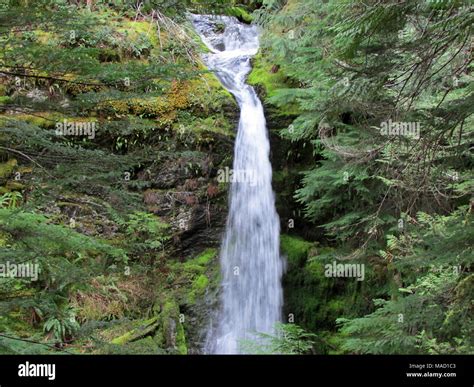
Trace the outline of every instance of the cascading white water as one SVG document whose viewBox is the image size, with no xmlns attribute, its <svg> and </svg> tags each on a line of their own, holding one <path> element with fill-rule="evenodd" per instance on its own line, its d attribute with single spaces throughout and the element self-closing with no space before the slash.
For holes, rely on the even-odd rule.
<svg viewBox="0 0 474 387">
<path fill-rule="evenodd" d="M 193 15 L 192 20 L 195 28 L 212 53 L 204 55 L 205 64 L 215 73 L 222 83 L 236 98 L 241 110 L 238 131 L 235 145 L 230 197 L 230 206 L 225 235 L 222 244 L 220 255 L 222 275 L 222 303 L 215 326 L 210 328 L 204 352 L 216 354 L 233 354 L 242 353 L 239 344 L 241 340 L 255 339 L 255 333 L 272 333 L 275 323 L 281 321 L 281 311 L 283 300 L 281 280 L 284 268 L 284 262 L 279 253 L 279 219 L 276 212 L 274 195 L 271 185 L 272 170 L 269 158 L 270 147 L 262 104 L 253 88 L 246 84 L 246 77 L 251 69 L 250 58 L 258 52 L 259 44 L 257 27 L 243 24 L 234 17 Z"/>
</svg>

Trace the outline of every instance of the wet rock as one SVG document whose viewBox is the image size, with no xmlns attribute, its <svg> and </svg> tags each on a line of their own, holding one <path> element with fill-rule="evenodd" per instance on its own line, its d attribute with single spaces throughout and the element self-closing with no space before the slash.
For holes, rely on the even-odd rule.
<svg viewBox="0 0 474 387">
<path fill-rule="evenodd" d="M 196 205 L 191 209 L 185 224 L 185 229 L 179 234 L 178 238 L 175 242 L 175 246 L 178 251 L 188 254 L 195 254 L 206 247 L 219 245 L 223 234 L 227 214 L 220 205 Z"/>
</svg>

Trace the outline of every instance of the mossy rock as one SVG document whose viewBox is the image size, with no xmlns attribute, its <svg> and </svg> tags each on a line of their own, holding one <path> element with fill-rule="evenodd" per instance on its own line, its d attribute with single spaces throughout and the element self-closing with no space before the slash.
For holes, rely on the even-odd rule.
<svg viewBox="0 0 474 387">
<path fill-rule="evenodd" d="M 274 64 L 265 59 L 262 53 L 258 53 L 252 60 L 252 70 L 249 75 L 247 81 L 250 85 L 263 87 L 266 98 L 273 97 L 278 89 L 285 88 L 288 86 L 286 82 L 286 77 L 281 69 L 280 69 Z"/>
<path fill-rule="evenodd" d="M 46 129 L 50 129 L 54 128 L 57 122 L 63 120 L 64 116 L 58 113 L 44 112 L 36 112 L 35 115 L 23 114 L 16 114 L 8 115 L 8 119 L 13 119 L 21 121 Z M 0 124 L 3 118 L 0 115 Z"/>
<path fill-rule="evenodd" d="M 25 189 L 25 185 L 17 181 L 11 181 L 11 180 L 7 182 L 5 186 L 0 188 L 0 192 L 5 193 L 7 192 L 20 191 L 24 189 Z"/>
<path fill-rule="evenodd" d="M 158 321 L 158 317 L 153 317 L 152 319 L 146 320 L 142 322 L 138 322 L 139 326 L 130 331 L 129 331 L 122 335 L 113 339 L 111 342 L 113 344 L 124 344 L 135 341 L 148 335 L 154 332 L 158 327 L 159 322 Z"/>
<path fill-rule="evenodd" d="M 343 317 L 351 317 L 371 312 L 364 308 L 367 299 L 374 299 L 377 294 L 373 292 L 380 287 L 374 282 L 375 278 L 372 270 L 368 267 L 365 272 L 365 281 L 357 281 L 352 278 L 334 278 L 325 276 L 325 264 L 331 263 L 341 252 L 331 247 L 321 247 L 298 238 L 282 236 L 282 247 L 290 254 L 288 270 L 284 277 L 285 313 L 294 315 L 296 323 L 313 332 L 318 332 L 322 330 L 331 331 L 336 331 L 336 319 Z"/>
<path fill-rule="evenodd" d="M 169 298 L 159 307 L 158 319 L 159 327 L 154 338 L 155 342 L 162 348 L 166 348 L 170 352 L 178 354 L 187 354 L 187 348 L 184 328 L 181 322 L 181 314 L 178 305 L 174 299 Z"/>
<path fill-rule="evenodd" d="M 277 65 L 268 61 L 262 53 L 258 53 L 252 60 L 252 70 L 249 75 L 247 80 L 248 84 L 255 86 L 259 95 L 267 103 L 272 103 L 272 98 L 276 96 L 279 89 L 286 89 L 292 85 L 284 70 Z M 301 111 L 295 103 L 288 103 L 283 105 L 279 104 L 277 112 L 278 114 L 284 116 L 295 116 L 301 113 Z"/>
<path fill-rule="evenodd" d="M 153 97 L 112 100 L 104 102 L 99 105 L 99 109 L 106 114 L 113 114 L 121 116 L 130 114 L 141 117 L 150 118 L 156 118 L 161 124 L 170 124 L 176 120 L 178 111 L 188 109 L 191 105 L 191 101 L 189 97 L 191 88 L 190 82 L 186 81 L 173 81 L 170 85 L 168 92 L 163 95 Z"/>
<path fill-rule="evenodd" d="M 157 28 L 155 24 L 147 21 L 140 21 L 124 20 L 121 24 L 117 29 L 118 32 L 125 34 L 129 42 L 134 43 L 140 43 L 140 39 L 146 38 L 150 43 L 152 47 L 159 47 L 160 42 L 159 41 Z"/>
<path fill-rule="evenodd" d="M 240 21 L 244 23 L 249 24 L 253 21 L 253 16 L 242 7 L 236 6 L 227 9 L 226 12 L 228 16 L 233 16 L 235 17 Z"/>
<path fill-rule="evenodd" d="M 292 268 L 301 267 L 305 263 L 308 257 L 308 253 L 310 249 L 314 246 L 314 243 L 306 241 L 303 239 L 298 237 L 287 235 L 280 235 L 280 247 L 282 252 L 287 258 L 290 271 Z"/>
<path fill-rule="evenodd" d="M 192 284 L 192 288 L 188 296 L 188 301 L 190 304 L 194 304 L 196 302 L 196 298 L 204 295 L 206 290 L 209 283 L 209 280 L 207 276 L 203 274 L 201 274 L 194 280 Z"/>
<path fill-rule="evenodd" d="M 212 259 L 216 256 L 217 252 L 217 249 L 213 248 L 209 248 L 202 252 L 199 256 L 195 258 L 195 262 L 200 265 L 206 265 L 210 263 Z"/>
<path fill-rule="evenodd" d="M 169 271 L 163 276 L 163 280 L 157 290 L 158 297 L 154 307 L 154 313 L 159 316 L 160 326 L 154 338 L 161 348 L 166 348 L 169 353 L 187 353 L 189 349 L 194 353 L 199 351 L 198 347 L 202 339 L 202 327 L 209 315 L 211 309 L 207 302 L 214 299 L 213 294 L 219 286 L 218 266 L 214 263 L 217 256 L 217 249 L 209 248 L 204 250 L 195 257 L 184 262 L 177 261 L 170 263 L 168 267 Z"/>
<path fill-rule="evenodd" d="M 217 253 L 217 249 L 213 248 L 208 248 L 202 252 L 196 257 L 192 259 L 185 262 L 184 265 L 185 268 L 190 266 L 193 265 L 198 265 L 202 267 L 208 265 L 211 261 L 215 257 Z"/>
<path fill-rule="evenodd" d="M 17 160 L 13 158 L 4 163 L 0 163 L 0 179 L 5 179 L 11 176 L 18 164 Z"/>
<path fill-rule="evenodd" d="M 191 306 L 195 304 L 199 299 L 203 297 L 211 281 L 209 274 L 212 274 L 210 269 L 210 264 L 217 254 L 217 250 L 214 248 L 210 248 L 205 250 L 196 257 L 185 262 L 175 262 L 169 267 L 173 270 L 168 275 L 168 282 L 171 286 L 174 283 L 179 283 L 182 285 L 178 288 L 174 289 L 174 299 L 178 301 L 181 305 Z"/>
</svg>

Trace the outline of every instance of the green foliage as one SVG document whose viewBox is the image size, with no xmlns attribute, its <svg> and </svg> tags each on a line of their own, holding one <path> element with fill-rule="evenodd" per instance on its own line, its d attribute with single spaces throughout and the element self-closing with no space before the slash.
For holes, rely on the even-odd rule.
<svg viewBox="0 0 474 387">
<path fill-rule="evenodd" d="M 47 320 L 44 325 L 45 332 L 51 332 L 53 339 L 62 341 L 73 336 L 79 326 L 75 321 L 73 310 L 68 307 L 68 298 L 74 291 L 86 287 L 90 278 L 105 270 L 111 263 L 120 264 L 126 263 L 128 259 L 124 251 L 99 240 L 81 234 L 66 226 L 54 224 L 45 216 L 16 209 L 0 209 L 0 232 L 6 242 L 0 247 L 0 264 L 5 265 L 35 265 L 37 270 L 26 272 L 30 276 L 0 278 L 0 309 L 5 316 L 18 310 L 24 318 L 29 314 L 33 315 L 37 321 Z"/>
<path fill-rule="evenodd" d="M 383 258 L 393 260 L 398 270 L 405 273 L 403 287 L 398 288 L 398 294 L 390 300 L 374 300 L 377 309 L 372 313 L 360 318 L 338 320 L 342 325 L 341 333 L 348 338 L 341 348 L 352 353 L 382 353 L 389 354 L 412 353 L 473 353 L 474 345 L 472 291 L 473 276 L 469 271 L 473 263 L 473 254 L 472 217 L 465 206 L 449 216 L 439 216 L 433 217 L 423 213 L 419 214 L 417 220 L 419 225 L 410 230 L 409 237 L 395 239 L 391 237 Z"/>
<path fill-rule="evenodd" d="M 317 338 L 315 334 L 307 332 L 296 324 L 283 324 L 279 323 L 275 325 L 275 334 L 271 334 L 257 333 L 257 336 L 255 340 L 242 340 L 240 346 L 244 353 L 255 354 L 278 354 L 295 355 L 310 354 Z"/>
<path fill-rule="evenodd" d="M 308 218 L 318 224 L 324 223 L 329 235 L 343 240 L 379 237 L 395 223 L 401 211 L 413 214 L 419 209 L 431 211 L 439 209 L 427 203 L 439 202 L 441 206 L 452 205 L 457 198 L 467 202 L 472 181 L 472 159 L 466 151 L 472 135 L 472 91 L 469 86 L 471 62 L 467 59 L 468 21 L 472 16 L 462 2 L 453 3 L 453 8 L 434 8 L 430 2 L 399 4 L 391 1 L 382 7 L 371 1 L 361 8 L 357 0 L 341 3 L 320 1 L 316 7 L 313 1 L 292 1 L 275 11 L 261 10 L 259 20 L 267 28 L 262 44 L 269 49 L 268 56 L 297 86 L 272 89 L 270 101 L 285 108 L 288 103 L 296 103 L 302 113 L 281 136 L 293 141 L 304 141 L 312 144 L 314 154 L 320 161 L 304 174 L 302 186 L 296 193 L 297 200 L 304 206 Z M 400 136 L 381 136 L 380 125 L 389 120 L 400 122 L 420 122 L 421 140 Z M 424 33 L 414 31 L 413 19 L 415 15 L 425 21 Z M 436 38 L 439 42 L 437 51 L 431 44 Z M 454 172 L 457 179 L 448 179 Z M 457 78 L 454 86 L 448 83 Z M 411 36 L 405 36 L 409 29 Z"/>
<path fill-rule="evenodd" d="M 127 221 L 123 223 L 126 234 L 130 240 L 134 242 L 134 248 L 139 250 L 150 249 L 154 250 L 162 248 L 164 244 L 169 238 L 167 230 L 169 229 L 169 225 L 160 221 L 152 214 L 144 212 L 136 212 L 129 215 Z"/>
<path fill-rule="evenodd" d="M 75 335 L 79 329 L 79 325 L 75 318 L 75 313 L 72 309 L 68 308 L 62 312 L 62 316 L 58 316 L 50 317 L 44 324 L 44 332 L 51 334 L 57 342 L 65 341 Z"/>
<path fill-rule="evenodd" d="M 0 330 L 13 338 L 0 338 L 0 353 L 27 353 L 19 337 L 47 343 L 63 342 L 82 351 L 129 352 L 162 353 L 166 347 L 183 354 L 187 352 L 184 326 L 179 322 L 176 333 L 170 319 L 176 319 L 181 304 L 193 309 L 211 285 L 217 286 L 217 277 L 209 264 L 216 255 L 215 249 L 207 249 L 195 259 L 184 262 L 175 261 L 174 243 L 170 244 L 172 220 L 177 214 L 153 215 L 157 206 L 144 190 L 156 191 L 157 180 L 167 174 L 176 175 L 176 185 L 181 184 L 181 165 L 186 165 L 197 175 L 205 175 L 207 164 L 212 165 L 211 144 L 219 148 L 221 140 L 234 134 L 232 117 L 236 109 L 235 101 L 212 74 L 206 71 L 198 55 L 201 49 L 186 17 L 186 11 L 225 12 L 231 1 L 105 1 L 81 2 L 40 0 L 32 2 L 12 1 L 0 3 L 0 133 L 0 264 L 33 263 L 39 266 L 37 282 L 26 278 L 0 278 Z M 123 319 L 147 319 L 150 313 L 161 314 L 161 338 L 151 346 L 147 337 L 119 347 L 103 343 L 114 338 L 100 336 L 105 327 Z M 55 130 L 64 120 L 84 124 L 94 123 L 96 129 L 93 137 L 62 135 Z M 163 298 L 155 303 L 166 307 L 152 311 L 156 296 L 161 290 Z M 52 347 L 31 345 L 37 352 L 49 352 Z M 244 19 L 250 16 L 241 8 L 232 10 Z M 196 198 L 205 194 L 205 186 L 195 190 Z M 176 346 L 172 342 L 174 333 L 178 336 Z M 184 282 L 177 286 L 172 279 Z"/>
<path fill-rule="evenodd" d="M 258 335 L 256 341 L 242 344 L 251 353 L 325 353 L 329 347 L 336 353 L 473 353 L 473 281 L 472 168 L 473 106 L 471 41 L 473 16 L 472 7 L 465 1 L 264 0 L 258 10 L 249 14 L 260 2 L 247 2 L 246 8 L 230 0 L 213 1 L 201 0 L 94 1 L 88 6 L 82 2 L 40 0 L 2 2 L 0 8 L 0 264 L 38 264 L 38 278 L 0 278 L 0 341 L 0 353 L 49 353 L 54 341 L 89 345 L 91 337 L 101 343 L 100 351 L 116 353 L 188 353 L 186 339 L 191 323 L 178 320 L 182 307 L 188 312 L 200 308 L 203 296 L 217 291 L 216 249 L 208 249 L 186 262 L 171 259 L 171 220 L 153 215 L 159 189 L 152 175 L 166 165 L 186 166 L 196 178 L 215 166 L 202 163 L 208 146 L 233 133 L 234 100 L 213 75 L 205 72 L 197 54 L 201 48 L 186 19 L 185 12 L 231 14 L 246 22 L 253 20 L 263 25 L 262 49 L 256 57 L 248 80 L 265 98 L 266 106 L 279 117 L 271 126 L 281 128 L 280 117 L 291 123 L 272 144 L 287 143 L 286 161 L 295 169 L 282 172 L 280 178 L 301 172 L 301 179 L 294 193 L 295 206 L 319 232 L 320 244 L 283 234 L 280 248 L 288 260 L 288 274 L 284 277 L 286 307 L 300 325 L 277 325 L 275 335 Z M 338 258 L 357 261 L 368 267 L 364 283 L 324 277 L 324 264 Z M 56 124 L 64 120 L 98 124 L 94 138 L 60 136 L 55 131 Z M 416 123 L 419 136 L 382 133 L 386 122 Z M 131 316 L 145 325 L 129 327 L 125 332 L 103 329 Z"/>
<path fill-rule="evenodd" d="M 11 209 L 17 207 L 19 202 L 22 198 L 22 197 L 21 193 L 17 192 L 8 192 L 0 196 L 0 207 L 5 207 Z"/>
<path fill-rule="evenodd" d="M 288 235 L 280 235 L 280 242 L 281 250 L 286 257 L 290 266 L 294 266 L 299 267 L 305 262 L 308 257 L 308 251 L 312 246 L 313 244 L 302 239 Z"/>
<path fill-rule="evenodd" d="M 13 336 L 6 337 L 4 336 L 0 336 L 0 353 L 10 355 L 42 355 L 54 353 L 59 355 L 59 352 L 53 350 L 48 346 L 42 343 L 38 342 L 25 341 L 21 338 Z"/>
<path fill-rule="evenodd" d="M 472 308 L 466 284 L 471 283 L 473 233 L 472 216 L 473 158 L 469 150 L 473 135 L 472 59 L 469 46 L 473 18 L 471 5 L 467 1 L 437 2 L 358 1 L 268 0 L 255 18 L 264 28 L 262 46 L 266 62 L 272 64 L 262 73 L 258 67 L 254 75 L 268 88 L 267 101 L 285 111 L 290 103 L 297 106 L 298 117 L 279 134 L 293 147 L 288 154 L 289 163 L 299 163 L 295 155 L 305 147 L 311 147 L 313 158 L 304 161 L 301 183 L 293 195 L 297 204 L 303 208 L 308 222 L 322 229 L 324 241 L 335 248 L 341 258 L 362 260 L 371 270 L 368 283 L 352 290 L 352 284 L 335 283 L 316 276 L 321 258 L 289 270 L 286 280 L 292 290 L 287 299 L 303 326 L 312 330 L 332 328 L 320 323 L 321 310 L 327 310 L 313 295 L 317 293 L 325 305 L 335 301 L 334 312 L 325 315 L 331 319 L 339 315 L 342 328 L 336 344 L 348 353 L 472 353 L 472 319 L 466 315 Z M 419 125 L 419 136 L 382 131 L 387 122 L 412 123 Z M 277 77 L 286 82 L 275 85 L 268 81 Z M 366 299 L 377 299 L 375 306 L 367 303 Z M 398 323 L 399 315 L 404 315 L 404 323 Z M 343 308 L 338 304 L 343 293 Z M 349 293 L 354 295 L 351 301 L 346 298 Z M 459 316 L 455 325 L 453 315 Z"/>
</svg>

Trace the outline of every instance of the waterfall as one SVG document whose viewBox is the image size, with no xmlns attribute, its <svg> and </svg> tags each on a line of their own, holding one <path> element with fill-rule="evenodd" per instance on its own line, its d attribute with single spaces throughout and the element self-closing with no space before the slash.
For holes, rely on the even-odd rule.
<svg viewBox="0 0 474 387">
<path fill-rule="evenodd" d="M 230 179 L 230 205 L 226 228 L 220 252 L 220 257 L 222 277 L 221 308 L 218 312 L 216 322 L 209 330 L 204 352 L 215 354 L 237 354 L 243 352 L 239 347 L 242 340 L 257 339 L 256 333 L 272 333 L 276 322 L 281 321 L 281 311 L 283 300 L 281 280 L 284 268 L 284 262 L 279 253 L 279 220 L 275 207 L 275 200 L 271 185 L 272 171 L 269 157 L 270 147 L 262 104 L 253 88 L 246 84 L 246 78 L 251 69 L 250 58 L 257 53 L 259 47 L 258 30 L 257 26 L 242 24 L 235 17 L 192 15 L 194 27 L 211 52 L 203 56 L 206 64 L 214 72 L 226 89 L 234 95 L 240 107 L 240 117 L 234 152 L 233 170 L 225 175 Z"/>
</svg>

